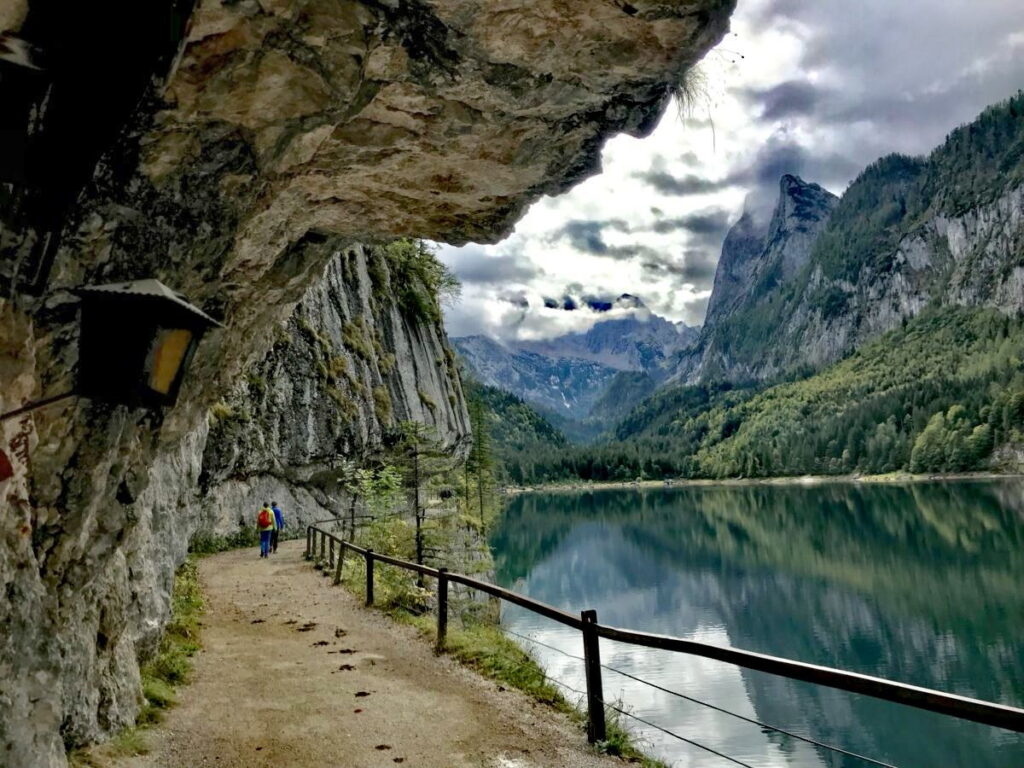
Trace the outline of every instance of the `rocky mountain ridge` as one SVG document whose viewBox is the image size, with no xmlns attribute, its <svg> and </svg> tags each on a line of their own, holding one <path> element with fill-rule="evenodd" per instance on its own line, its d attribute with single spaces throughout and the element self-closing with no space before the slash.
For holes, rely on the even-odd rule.
<svg viewBox="0 0 1024 768">
<path fill-rule="evenodd" d="M 994 308 L 1009 314 L 1024 310 L 1024 95 L 989 108 L 972 123 L 957 129 L 926 158 L 885 157 L 865 169 L 840 199 L 784 176 L 779 202 L 766 242 L 748 217 L 741 218 L 726 238 L 705 325 L 696 347 L 680 356 L 673 375 L 676 382 L 769 380 L 789 373 L 822 368 L 935 303 Z"/>
<path fill-rule="evenodd" d="M 545 340 L 515 342 L 511 345 L 518 350 L 536 353 L 555 359 L 568 358 L 597 362 L 619 371 L 642 371 L 655 373 L 671 355 L 689 345 L 697 337 L 697 330 L 682 323 L 673 323 L 654 313 L 635 297 L 630 297 L 635 303 L 635 309 L 626 316 L 600 320 L 585 332 L 568 334 Z"/>
<path fill-rule="evenodd" d="M 483 384 L 510 392 L 544 413 L 557 415 L 577 420 L 586 418 L 600 394 L 616 374 L 615 369 L 601 363 L 573 358 L 554 358 L 534 352 L 507 347 L 489 336 L 478 335 L 453 339 L 453 343 L 472 376 Z"/>
<path fill-rule="evenodd" d="M 595 408 L 605 417 L 608 409 L 600 406 L 613 384 L 619 394 L 627 395 L 626 404 L 633 403 L 665 376 L 664 367 L 674 354 L 691 343 L 697 335 L 696 329 L 669 321 L 653 313 L 636 297 L 625 295 L 617 301 L 629 300 L 631 309 L 627 315 L 600 320 L 585 332 L 571 333 L 545 340 L 501 341 L 481 335 L 453 339 L 453 343 L 474 376 L 484 384 L 508 391 L 557 420 L 582 421 L 595 414 Z M 650 380 L 651 387 L 623 387 L 625 381 L 634 382 L 638 379 Z"/>
<path fill-rule="evenodd" d="M 726 236 L 716 274 L 707 319 L 695 344 L 680 354 L 673 376 L 674 380 L 693 381 L 711 378 L 744 379 L 757 375 L 739 364 L 730 353 L 736 332 L 732 327 L 735 318 L 760 313 L 765 305 L 774 303 L 779 293 L 791 286 L 808 264 L 814 243 L 825 227 L 839 199 L 818 185 L 788 174 L 780 178 L 778 202 L 767 226 L 759 225 L 752 214 L 745 212 Z"/>
</svg>

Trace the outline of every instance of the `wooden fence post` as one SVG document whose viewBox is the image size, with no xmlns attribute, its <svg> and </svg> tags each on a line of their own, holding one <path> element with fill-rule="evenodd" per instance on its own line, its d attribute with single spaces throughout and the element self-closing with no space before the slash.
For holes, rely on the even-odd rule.
<svg viewBox="0 0 1024 768">
<path fill-rule="evenodd" d="M 435 653 L 439 654 L 443 653 L 445 645 L 447 630 L 448 608 L 448 575 L 447 568 L 439 568 L 437 590 L 437 631 L 435 649 Z"/>
<path fill-rule="evenodd" d="M 340 584 L 342 577 L 342 570 L 344 559 L 344 554 L 346 550 L 343 544 L 339 544 L 337 561 L 333 584 L 336 585 Z"/>
<path fill-rule="evenodd" d="M 319 560 L 322 561 L 325 559 L 325 555 L 327 535 L 325 531 L 321 531 L 320 548 Z"/>
<path fill-rule="evenodd" d="M 603 697 L 603 691 L 599 643 L 599 639 L 596 632 L 597 614 L 593 609 L 581 612 L 584 654 L 588 705 L 588 721 L 587 728 L 588 742 L 593 743 L 605 741 L 607 737 Z"/>
<path fill-rule="evenodd" d="M 328 562 L 330 567 L 333 568 L 335 563 L 335 543 L 332 537 L 329 544 L 329 555 Z"/>
<path fill-rule="evenodd" d="M 312 557 L 312 527 L 307 525 L 306 536 L 306 546 L 305 559 L 310 560 Z"/>
<path fill-rule="evenodd" d="M 372 549 L 367 549 L 365 553 L 366 567 L 366 606 L 372 606 L 374 601 L 374 558 Z"/>
</svg>

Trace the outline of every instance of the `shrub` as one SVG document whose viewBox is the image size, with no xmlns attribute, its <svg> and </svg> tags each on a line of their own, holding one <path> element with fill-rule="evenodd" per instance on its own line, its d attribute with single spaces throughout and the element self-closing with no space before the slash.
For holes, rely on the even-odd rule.
<svg viewBox="0 0 1024 768">
<path fill-rule="evenodd" d="M 382 250 L 390 271 L 390 287 L 397 297 L 400 310 L 411 319 L 436 323 L 442 322 L 441 306 L 442 302 L 454 300 L 459 295 L 460 285 L 456 277 L 445 265 L 438 261 L 432 250 L 422 241 L 403 239 L 388 243 Z"/>
<path fill-rule="evenodd" d="M 225 536 L 207 531 L 197 531 L 193 536 L 189 545 L 189 552 L 198 555 L 206 555 L 241 548 L 259 546 L 259 537 L 255 527 L 245 526 L 240 526 L 236 532 Z"/>
<path fill-rule="evenodd" d="M 418 390 L 418 395 L 421 403 L 429 409 L 434 414 L 437 410 L 437 404 L 430 395 L 426 393 L 422 390 Z"/>
<path fill-rule="evenodd" d="M 345 322 L 342 329 L 342 340 L 346 348 L 350 350 L 362 359 L 367 361 L 371 360 L 373 356 L 373 352 L 371 344 L 367 339 L 365 325 L 361 316 L 354 320 Z"/>
<path fill-rule="evenodd" d="M 375 411 L 378 421 L 385 425 L 391 421 L 392 417 L 392 404 L 390 396 L 386 388 L 382 386 L 373 388 L 373 396 L 375 407 Z"/>
</svg>

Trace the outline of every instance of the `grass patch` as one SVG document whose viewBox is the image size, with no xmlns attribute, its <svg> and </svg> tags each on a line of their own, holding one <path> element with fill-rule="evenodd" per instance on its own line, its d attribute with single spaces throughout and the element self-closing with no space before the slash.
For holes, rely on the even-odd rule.
<svg viewBox="0 0 1024 768">
<path fill-rule="evenodd" d="M 392 418 L 392 402 L 388 391 L 385 387 L 381 386 L 373 388 L 373 397 L 375 408 L 375 414 L 379 422 L 384 425 L 389 424 Z"/>
<path fill-rule="evenodd" d="M 480 604 L 472 601 L 461 610 L 449 602 L 449 623 L 444 652 L 467 667 L 503 686 L 520 690 L 535 700 L 567 716 L 581 728 L 587 722 L 580 702 L 571 702 L 546 674 L 531 653 L 502 631 L 489 612 Z M 431 593 L 416 586 L 414 573 L 378 562 L 375 567 L 375 606 L 396 621 L 413 626 L 424 639 L 433 644 L 436 636 L 436 613 L 430 609 Z M 377 520 L 364 529 L 359 545 L 371 547 L 375 552 L 411 560 L 414 545 L 412 527 L 404 520 Z M 606 740 L 595 745 L 598 750 L 644 768 L 667 768 L 666 764 L 643 755 L 623 723 L 625 716 L 615 710 L 606 709 Z M 347 553 L 342 568 L 342 584 L 360 598 L 365 598 L 365 567 L 363 558 Z M 315 556 L 318 567 L 327 567 Z"/>
<path fill-rule="evenodd" d="M 156 655 L 141 668 L 142 685 L 148 708 L 161 710 L 174 703 L 174 687 L 187 682 L 191 667 L 191 658 L 199 649 L 199 620 L 203 612 L 204 604 L 198 580 L 198 571 L 195 558 L 189 558 L 177 573 L 172 594 L 172 616 L 162 638 Z"/>
<path fill-rule="evenodd" d="M 418 390 L 419 401 L 432 412 L 430 413 L 436 413 L 438 406 L 431 396 L 422 390 Z"/>
<path fill-rule="evenodd" d="M 109 741 L 101 745 L 75 749 L 68 753 L 67 757 L 70 768 L 106 768 L 109 764 L 113 760 L 148 754 L 150 749 L 143 732 L 144 728 L 136 727 L 127 727 L 120 732 Z"/>
<path fill-rule="evenodd" d="M 462 664 L 499 684 L 518 689 L 537 701 L 565 714 L 576 724 L 585 727 L 586 719 L 583 712 L 566 698 L 555 684 L 551 682 L 532 655 L 493 624 L 473 621 L 449 626 L 446 642 L 445 652 Z M 615 710 L 606 709 L 606 740 L 595 745 L 598 750 L 606 754 L 619 757 L 642 768 L 668 768 L 666 764 L 645 755 L 637 748 L 631 735 L 622 724 L 624 716 Z M 414 625 L 424 638 L 434 641 L 436 629 L 436 618 L 431 615 L 415 615 L 400 609 L 392 609 L 387 613 L 400 622 Z"/>
<path fill-rule="evenodd" d="M 146 728 L 161 721 L 164 710 L 176 704 L 175 687 L 187 682 L 192 667 L 191 658 L 199 649 L 199 621 L 204 609 L 195 556 L 191 556 L 177 571 L 171 599 L 171 616 L 155 656 L 140 668 L 143 695 L 145 702 L 137 718 L 136 725 L 125 728 L 104 744 L 73 749 L 68 754 L 69 765 L 73 768 L 102 768 L 115 759 L 147 754 L 149 750 L 145 737 Z"/>
<path fill-rule="evenodd" d="M 228 420 L 235 416 L 235 410 L 232 406 L 221 400 L 210 407 L 209 412 L 209 416 L 213 422 Z"/>
<path fill-rule="evenodd" d="M 467 623 L 460 625 L 449 625 L 445 648 L 445 652 L 461 663 L 495 682 L 523 691 L 539 702 L 546 704 L 582 722 L 582 716 L 561 694 L 530 654 L 506 635 L 496 625 L 480 622 Z M 397 610 L 388 612 L 397 620 L 414 625 L 424 637 L 433 640 L 436 632 L 436 618 L 431 615 L 415 616 L 406 612 Z"/>
</svg>

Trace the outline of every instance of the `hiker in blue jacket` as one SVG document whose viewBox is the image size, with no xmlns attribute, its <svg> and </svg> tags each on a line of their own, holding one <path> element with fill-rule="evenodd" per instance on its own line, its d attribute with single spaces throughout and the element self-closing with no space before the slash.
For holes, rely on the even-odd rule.
<svg viewBox="0 0 1024 768">
<path fill-rule="evenodd" d="M 283 514 L 276 501 L 272 502 L 272 509 L 275 520 L 275 527 L 271 534 L 271 552 L 276 554 L 278 546 L 279 533 L 285 526 Z"/>
</svg>

